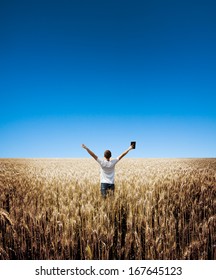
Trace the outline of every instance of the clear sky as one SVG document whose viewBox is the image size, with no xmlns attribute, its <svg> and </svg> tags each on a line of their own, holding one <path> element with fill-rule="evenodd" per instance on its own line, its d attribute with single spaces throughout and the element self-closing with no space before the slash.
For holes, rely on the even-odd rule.
<svg viewBox="0 0 216 280">
<path fill-rule="evenodd" d="M 208 0 L 147 0 L 90 0 L 25 0 L 0 0 L 0 92 L 1 96 L 0 125 L 0 157 L 87 157 L 86 151 L 79 146 L 84 143 L 102 158 L 104 149 L 111 149 L 114 157 L 124 151 L 133 140 L 137 141 L 137 149 L 129 153 L 127 157 L 216 157 L 216 2 Z"/>
</svg>

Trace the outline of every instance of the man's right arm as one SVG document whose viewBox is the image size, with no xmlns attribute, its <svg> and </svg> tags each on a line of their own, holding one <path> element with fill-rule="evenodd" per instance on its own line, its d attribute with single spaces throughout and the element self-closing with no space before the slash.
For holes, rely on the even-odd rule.
<svg viewBox="0 0 216 280">
<path fill-rule="evenodd" d="M 86 148 L 86 150 L 97 162 L 98 157 L 89 149 L 83 144 L 82 145 L 82 146 L 85 150 Z"/>
<path fill-rule="evenodd" d="M 133 148 L 132 144 L 129 148 L 118 157 L 119 160 L 123 158 L 129 151 L 133 149 Z"/>
</svg>

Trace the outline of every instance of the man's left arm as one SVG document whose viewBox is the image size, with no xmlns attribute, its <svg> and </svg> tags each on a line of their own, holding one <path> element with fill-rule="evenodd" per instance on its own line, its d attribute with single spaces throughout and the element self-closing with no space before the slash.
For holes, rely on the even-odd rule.
<svg viewBox="0 0 216 280">
<path fill-rule="evenodd" d="M 89 149 L 83 144 L 82 145 L 82 146 L 85 150 L 86 148 L 86 150 L 97 162 L 98 157 Z"/>
</svg>

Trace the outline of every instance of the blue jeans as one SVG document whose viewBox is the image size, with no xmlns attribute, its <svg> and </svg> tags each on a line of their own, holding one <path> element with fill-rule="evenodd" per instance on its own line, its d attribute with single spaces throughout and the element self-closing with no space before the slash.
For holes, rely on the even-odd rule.
<svg viewBox="0 0 216 280">
<path fill-rule="evenodd" d="M 106 196 L 109 191 L 113 194 L 114 194 L 115 185 L 113 184 L 105 183 L 101 183 L 101 193 L 104 198 L 106 198 Z"/>
</svg>

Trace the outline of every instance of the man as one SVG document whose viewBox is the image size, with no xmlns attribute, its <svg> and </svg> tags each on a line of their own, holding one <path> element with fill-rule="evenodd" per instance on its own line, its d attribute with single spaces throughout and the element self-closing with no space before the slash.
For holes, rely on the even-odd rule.
<svg viewBox="0 0 216 280">
<path fill-rule="evenodd" d="M 100 171 L 101 192 L 101 193 L 104 198 L 105 198 L 107 194 L 108 191 L 112 191 L 114 193 L 115 186 L 114 183 L 115 166 L 117 162 L 125 156 L 129 151 L 133 149 L 133 148 L 132 144 L 128 149 L 115 159 L 111 159 L 112 153 L 108 150 L 107 149 L 104 153 L 104 159 L 102 160 L 97 157 L 94 153 L 83 144 L 82 143 L 82 147 L 99 163 L 101 168 Z"/>
</svg>

